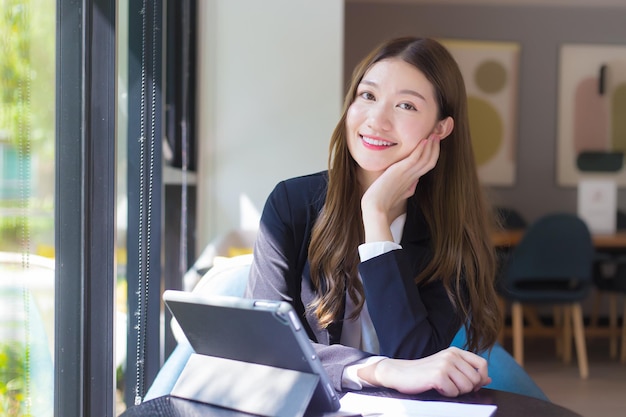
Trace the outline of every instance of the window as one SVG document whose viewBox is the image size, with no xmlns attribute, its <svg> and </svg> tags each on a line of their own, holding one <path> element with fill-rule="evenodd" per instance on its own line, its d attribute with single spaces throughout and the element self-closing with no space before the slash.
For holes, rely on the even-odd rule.
<svg viewBox="0 0 626 417">
<path fill-rule="evenodd" d="M 53 397 L 54 314 L 54 157 L 55 107 L 50 104 L 55 102 L 55 3 L 44 0 L 0 0 L 0 48 L 2 55 L 0 62 L 0 416 L 51 416 Z"/>
<path fill-rule="evenodd" d="M 0 0 L 0 45 L 4 56 L 0 63 L 0 312 L 0 408 L 0 416 L 67 416 L 118 415 L 137 393 L 142 396 L 160 367 L 163 353 L 160 318 L 162 198 L 161 165 L 162 129 L 161 111 L 164 100 L 161 60 L 164 7 L 163 0 L 50 0 Z M 136 328 L 137 292 L 145 291 L 143 326 L 140 335 Z M 152 215 L 150 236 L 142 215 Z M 131 335 L 126 354 L 126 328 Z M 138 355 L 134 352 L 144 344 L 147 348 Z M 147 208 L 149 190 L 153 207 Z M 174 11 L 179 2 L 167 3 Z M 150 284 L 146 280 L 148 267 L 151 271 Z M 153 146 L 146 152 L 139 144 Z"/>
</svg>

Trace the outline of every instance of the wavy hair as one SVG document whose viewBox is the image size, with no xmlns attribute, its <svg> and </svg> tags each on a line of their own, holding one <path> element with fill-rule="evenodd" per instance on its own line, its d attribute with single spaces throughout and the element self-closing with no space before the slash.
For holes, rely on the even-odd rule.
<svg viewBox="0 0 626 417">
<path fill-rule="evenodd" d="M 374 50 L 355 68 L 343 105 L 342 115 L 332 135 L 330 143 L 328 189 L 325 204 L 313 229 L 309 252 L 312 280 L 318 291 L 318 298 L 311 306 L 323 327 L 342 319 L 343 299 L 345 291 L 357 306 L 353 316 L 359 315 L 364 303 L 364 290 L 358 276 L 358 245 L 364 241 L 360 202 L 361 194 L 357 178 L 357 164 L 350 154 L 347 145 L 346 114 L 356 95 L 356 90 L 364 74 L 376 63 L 384 59 L 399 58 L 412 65 L 424 74 L 433 86 L 438 104 L 439 120 L 450 117 L 455 121 L 453 131 L 441 144 L 440 156 L 435 168 L 421 178 L 414 197 L 428 224 L 432 238 L 432 259 L 415 279 L 417 285 L 441 280 L 467 331 L 467 348 L 477 352 L 490 347 L 495 343 L 502 322 L 494 286 L 496 271 L 496 256 L 490 237 L 493 216 L 478 179 L 470 135 L 465 87 L 458 65 L 447 49 L 434 39 L 405 37 L 390 40 Z"/>
</svg>

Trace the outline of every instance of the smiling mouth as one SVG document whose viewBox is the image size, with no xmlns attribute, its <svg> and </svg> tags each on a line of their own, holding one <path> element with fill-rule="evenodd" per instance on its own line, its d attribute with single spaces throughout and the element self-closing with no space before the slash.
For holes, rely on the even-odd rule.
<svg viewBox="0 0 626 417">
<path fill-rule="evenodd" d="M 361 135 L 362 136 L 360 136 L 364 143 L 371 146 L 380 147 L 388 147 L 396 145 L 396 143 L 391 142 L 379 139 L 375 139 L 370 137 Z"/>
</svg>

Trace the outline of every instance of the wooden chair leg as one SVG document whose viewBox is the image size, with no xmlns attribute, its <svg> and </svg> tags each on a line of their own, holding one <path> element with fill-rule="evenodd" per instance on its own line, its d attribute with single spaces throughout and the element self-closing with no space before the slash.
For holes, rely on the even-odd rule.
<svg viewBox="0 0 626 417">
<path fill-rule="evenodd" d="M 598 325 L 599 309 L 601 301 L 602 296 L 602 292 L 600 290 L 596 290 L 594 293 L 591 313 L 590 320 L 590 327 L 597 327 Z"/>
<path fill-rule="evenodd" d="M 524 358 L 523 345 L 523 308 L 521 303 L 517 302 L 512 302 L 512 320 L 513 342 L 513 355 L 518 364 L 523 367 Z"/>
<path fill-rule="evenodd" d="M 556 356 L 561 357 L 563 353 L 563 336 L 562 325 L 563 321 L 562 319 L 563 315 L 562 308 L 558 306 L 553 306 L 553 318 L 555 333 L 555 342 Z"/>
<path fill-rule="evenodd" d="M 624 309 L 622 319 L 622 324 L 621 345 L 621 356 L 620 360 L 622 364 L 626 364 L 626 300 L 624 300 Z"/>
<path fill-rule="evenodd" d="M 528 327 L 535 329 L 540 329 L 545 328 L 541 320 L 537 311 L 536 307 L 532 305 L 527 305 L 524 309 L 524 317 L 528 323 Z"/>
<path fill-rule="evenodd" d="M 563 362 L 567 364 L 571 363 L 571 356 L 572 334 L 572 309 L 570 305 L 566 305 L 562 307 L 563 315 L 562 335 L 563 357 Z"/>
<path fill-rule="evenodd" d="M 613 293 L 609 293 L 609 326 L 610 356 L 613 360 L 617 358 L 618 335 L 617 318 L 617 294 Z"/>
<path fill-rule="evenodd" d="M 576 304 L 572 305 L 571 310 L 573 322 L 575 341 L 580 375 L 582 379 L 587 379 L 589 374 L 585 335 L 584 330 L 583 316 L 581 304 Z"/>
</svg>

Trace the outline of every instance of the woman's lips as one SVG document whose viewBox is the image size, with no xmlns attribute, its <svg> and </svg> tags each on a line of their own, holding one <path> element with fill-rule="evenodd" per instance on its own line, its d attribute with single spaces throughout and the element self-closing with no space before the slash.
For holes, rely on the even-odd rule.
<svg viewBox="0 0 626 417">
<path fill-rule="evenodd" d="M 361 139 L 364 145 L 369 148 L 374 149 L 382 149 L 390 147 L 396 145 L 396 143 L 392 142 L 382 139 L 374 137 L 369 136 L 361 135 Z"/>
</svg>

